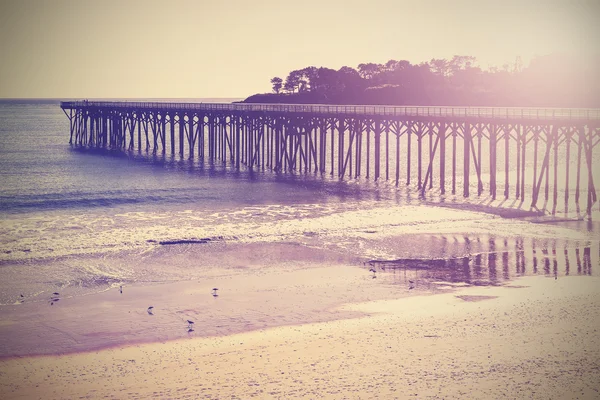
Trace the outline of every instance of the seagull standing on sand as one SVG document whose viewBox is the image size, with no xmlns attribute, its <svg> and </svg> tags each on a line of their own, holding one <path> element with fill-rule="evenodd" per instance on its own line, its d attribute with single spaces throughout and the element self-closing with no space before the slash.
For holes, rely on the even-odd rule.
<svg viewBox="0 0 600 400">
<path fill-rule="evenodd" d="M 372 272 L 373 273 L 372 278 L 375 279 L 376 277 L 376 271 L 372 266 L 369 270 L 369 272 Z"/>
<path fill-rule="evenodd" d="M 53 293 L 54 296 L 51 296 L 50 301 L 49 299 L 50 305 L 53 305 L 54 303 L 59 301 L 61 299 L 55 296 L 57 296 L 60 294 L 56 292 Z"/>
</svg>

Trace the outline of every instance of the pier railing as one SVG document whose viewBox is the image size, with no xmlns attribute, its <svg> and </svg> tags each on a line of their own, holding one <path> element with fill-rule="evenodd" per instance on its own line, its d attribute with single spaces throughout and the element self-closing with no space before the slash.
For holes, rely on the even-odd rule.
<svg viewBox="0 0 600 400">
<path fill-rule="evenodd" d="M 437 107 L 403 106 L 355 105 L 288 104 L 217 103 L 134 102 L 69 101 L 71 102 L 60 102 L 63 109 L 83 108 L 87 107 L 121 109 L 145 109 L 207 111 L 223 111 L 270 112 L 345 115 L 371 115 L 394 116 L 423 117 L 470 117 L 504 119 L 574 120 L 600 120 L 600 109 L 539 108 L 489 107 Z"/>
</svg>

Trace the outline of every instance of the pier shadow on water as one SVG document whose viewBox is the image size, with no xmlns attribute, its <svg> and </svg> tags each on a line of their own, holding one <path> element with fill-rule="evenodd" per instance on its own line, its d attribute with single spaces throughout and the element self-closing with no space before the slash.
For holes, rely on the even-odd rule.
<svg viewBox="0 0 600 400">
<path fill-rule="evenodd" d="M 223 184 L 236 183 L 261 184 L 266 183 L 281 186 L 278 192 L 299 190 L 313 193 L 316 201 L 343 200 L 388 200 L 400 204 L 420 205 L 422 204 L 473 211 L 492 213 L 508 218 L 533 218 L 544 217 L 548 219 L 590 219 L 584 207 L 577 201 L 565 199 L 564 208 L 550 210 L 546 205 L 540 205 L 541 208 L 531 207 L 531 199 L 524 195 L 519 199 L 512 197 L 492 196 L 486 191 L 476 195 L 476 189 L 470 197 L 442 192 L 435 186 L 422 192 L 417 186 L 381 178 L 375 181 L 364 177 L 348 178 L 334 176 L 327 172 L 305 171 L 275 171 L 265 167 L 245 168 L 238 169 L 229 161 L 203 159 L 198 157 L 188 158 L 159 153 L 128 151 L 89 147 L 72 147 L 71 151 L 76 154 L 96 157 L 89 180 L 96 179 L 97 170 L 108 168 L 101 165 L 101 158 L 114 159 L 109 164 L 120 169 L 124 164 L 128 164 L 129 173 L 143 174 L 141 167 L 149 167 L 152 172 L 163 172 L 172 175 L 168 180 L 176 181 L 190 177 L 221 180 Z M 595 215 L 592 219 L 597 219 L 600 211 L 595 207 L 589 212 Z M 187 184 L 193 186 L 203 183 L 193 183 L 188 180 Z M 270 190 L 268 194 L 273 195 L 275 190 Z M 263 201 L 268 201 L 267 195 Z M 417 173 L 413 178 L 418 179 Z"/>
<path fill-rule="evenodd" d="M 263 168 L 245 168 L 237 169 L 229 162 L 204 160 L 200 158 L 185 158 L 163 154 L 153 154 L 146 152 L 123 151 L 100 148 L 76 147 L 69 148 L 75 154 L 87 157 L 92 156 L 99 162 L 103 159 L 115 161 L 112 165 L 122 165 L 126 163 L 135 169 L 137 166 L 172 174 L 172 179 L 177 180 L 187 176 L 203 179 L 217 179 L 223 182 L 240 183 L 265 183 L 278 185 L 283 189 L 310 191 L 316 196 L 315 200 L 324 200 L 329 197 L 334 199 L 375 200 L 387 200 L 398 199 L 398 193 L 406 201 L 410 201 L 412 195 L 416 203 L 420 201 L 416 192 L 412 190 L 390 192 L 389 187 L 381 182 L 360 181 L 360 185 L 356 184 L 360 180 L 341 180 L 325 172 L 275 171 Z M 99 164 L 93 163 L 94 168 L 90 173 L 95 175 Z M 272 197 L 276 193 L 269 193 Z"/>
</svg>

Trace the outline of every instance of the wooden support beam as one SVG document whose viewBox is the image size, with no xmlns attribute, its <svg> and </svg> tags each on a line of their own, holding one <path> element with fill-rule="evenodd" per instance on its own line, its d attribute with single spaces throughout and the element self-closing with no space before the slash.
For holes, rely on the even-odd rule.
<svg viewBox="0 0 600 400">
<path fill-rule="evenodd" d="M 568 213 L 569 193 L 569 185 L 570 163 L 570 147 L 571 143 L 572 131 L 568 130 L 570 131 L 566 135 L 566 149 L 565 172 L 566 170 L 565 179 L 565 193 L 564 198 L 565 204 L 564 213 L 566 217 Z"/>
<path fill-rule="evenodd" d="M 138 112 L 136 112 L 137 124 L 137 130 L 138 136 L 137 134 L 138 144 L 138 153 L 141 153 L 142 144 L 141 137 L 141 114 L 138 110 Z"/>
<path fill-rule="evenodd" d="M 389 179 L 389 124 L 386 124 L 385 131 L 385 180 L 388 181 Z"/>
<path fill-rule="evenodd" d="M 534 155 L 533 166 L 533 172 L 532 193 L 532 197 L 535 190 L 536 186 L 538 163 L 538 150 L 540 131 L 539 127 L 536 127 L 533 138 L 534 144 L 533 157 Z"/>
<path fill-rule="evenodd" d="M 537 208 L 537 201 L 539 197 L 539 191 L 540 191 L 544 174 L 548 175 L 547 174 L 551 144 L 550 135 L 548 135 L 546 142 L 546 150 L 543 162 L 540 171 L 540 173 L 537 184 L 535 186 L 533 192 L 531 207 L 533 208 Z M 553 129 L 557 129 L 555 124 Z"/>
<path fill-rule="evenodd" d="M 482 141 L 481 139 L 483 134 L 482 129 L 484 128 L 480 125 L 477 132 L 477 157 L 473 156 L 476 161 L 478 178 L 478 197 L 483 193 L 483 183 L 481 178 L 482 170 Z"/>
<path fill-rule="evenodd" d="M 423 185 L 422 178 L 422 141 L 423 137 L 422 124 L 423 123 L 419 122 L 417 128 L 417 182 L 417 187 L 420 191 Z"/>
<path fill-rule="evenodd" d="M 497 138 L 497 125 L 492 123 L 490 129 L 489 150 L 489 162 L 490 184 L 490 193 L 491 197 L 495 200 L 497 195 L 496 172 L 496 160 Z"/>
<path fill-rule="evenodd" d="M 505 161 L 504 165 L 505 169 L 505 181 L 504 196 L 507 200 L 509 196 L 510 178 L 509 180 L 510 160 L 509 156 L 510 152 L 510 138 L 511 126 L 507 125 L 505 129 L 504 137 L 505 145 Z"/>
<path fill-rule="evenodd" d="M 580 126 L 577 131 L 578 135 L 578 140 L 577 145 L 578 143 L 577 163 L 576 180 L 575 197 L 575 201 L 578 214 L 579 212 L 579 208 L 580 188 L 581 170 L 582 150 L 582 146 L 585 139 L 584 134 L 585 136 L 584 127 Z"/>
<path fill-rule="evenodd" d="M 153 150 L 152 154 L 156 156 L 158 145 L 158 138 L 160 126 L 157 117 L 158 119 L 157 114 L 153 114 L 152 119 L 153 146 Z"/>
<path fill-rule="evenodd" d="M 588 180 L 588 193 L 587 202 L 586 213 L 589 219 L 591 219 L 591 213 L 593 205 L 597 202 L 597 194 L 595 188 L 593 177 L 592 155 L 593 145 L 593 130 L 588 128 L 588 136 L 586 141 L 584 145 L 585 149 Z"/>
<path fill-rule="evenodd" d="M 550 174 L 549 171 L 549 167 L 550 159 L 548 158 L 546 167 L 545 182 L 545 187 L 544 191 L 545 199 L 545 203 L 547 204 L 549 197 L 549 178 Z M 554 129 L 552 130 L 547 131 L 546 141 L 550 143 L 551 144 L 553 143 Z M 557 126 L 555 130 L 558 130 Z"/>
<path fill-rule="evenodd" d="M 458 128 L 455 123 L 453 126 L 452 133 L 452 188 L 452 195 L 456 194 L 456 143 L 457 133 Z"/>
<path fill-rule="evenodd" d="M 428 147 L 429 155 L 429 164 L 433 166 L 433 156 L 434 156 L 432 148 L 433 127 L 436 125 L 432 123 L 429 123 L 428 130 L 428 139 L 429 149 Z M 433 172 L 432 168 L 429 172 L 429 177 L 425 179 L 424 184 L 425 186 L 429 181 L 429 189 L 433 189 Z M 439 136 L 436 140 L 436 143 L 438 139 L 439 141 Z"/>
<path fill-rule="evenodd" d="M 371 120 L 369 120 L 366 129 L 365 134 L 366 132 L 366 148 L 367 146 L 366 153 L 366 179 L 369 179 L 370 175 L 370 159 L 371 151 L 370 140 L 371 132 L 370 134 L 371 128 Z"/>
<path fill-rule="evenodd" d="M 517 154 L 516 156 L 517 162 L 517 167 L 516 172 L 517 170 L 516 185 L 516 193 L 515 195 L 518 200 L 521 196 L 521 178 L 520 174 L 521 166 L 521 159 L 522 133 L 521 126 L 517 124 L 516 129 Z"/>
<path fill-rule="evenodd" d="M 331 155 L 330 153 L 331 170 L 330 172 L 331 176 L 334 176 L 334 148 L 335 143 L 334 139 L 335 133 L 335 119 L 332 119 L 330 124 L 331 130 L 331 141 L 330 145 Z"/>
<path fill-rule="evenodd" d="M 435 144 L 430 154 L 428 166 L 425 176 L 424 184 L 421 187 L 421 195 L 424 195 L 425 190 L 427 185 L 425 184 L 429 179 L 432 173 L 433 169 L 433 162 L 436 151 L 440 140 L 440 136 L 438 135 L 436 139 Z"/>
<path fill-rule="evenodd" d="M 182 159 L 184 156 L 184 126 L 183 113 L 179 112 L 178 114 L 179 128 L 179 154 Z"/>
<path fill-rule="evenodd" d="M 240 169 L 241 155 L 241 142 L 241 129 L 240 125 L 241 121 L 239 116 L 236 116 L 235 121 L 234 119 L 235 129 L 235 147 L 236 151 L 235 158 L 235 167 L 238 171 Z M 209 122 L 210 124 L 210 119 Z"/>
<path fill-rule="evenodd" d="M 322 121 L 319 127 L 320 138 L 319 142 L 320 148 L 320 164 L 319 171 L 324 174 L 326 167 L 327 144 L 327 130 L 326 121 Z"/>
<path fill-rule="evenodd" d="M 338 157 L 337 155 L 338 163 L 338 177 L 343 177 L 342 171 L 342 167 L 344 155 L 344 147 L 345 125 L 345 118 L 340 116 L 339 122 L 339 126 L 338 149 Z"/>
<path fill-rule="evenodd" d="M 396 158 L 395 163 L 396 167 L 395 180 L 395 186 L 397 187 L 399 186 L 400 172 L 400 143 L 401 129 L 401 125 L 402 124 L 398 123 L 396 133 Z"/>
<path fill-rule="evenodd" d="M 343 156 L 343 161 L 342 170 L 340 174 L 342 178 L 345 174 L 346 169 L 350 160 L 351 160 L 352 152 L 352 146 L 354 139 L 355 135 L 355 131 L 351 130 L 350 133 L 348 148 L 346 152 L 345 156 Z M 349 169 L 351 170 L 351 164 Z M 351 173 L 350 176 L 351 178 Z"/>
<path fill-rule="evenodd" d="M 441 194 L 445 194 L 445 180 L 446 148 L 445 144 L 446 136 L 446 124 L 443 120 L 440 124 L 438 132 L 438 138 L 440 145 L 439 173 L 440 175 L 440 190 Z"/>
<path fill-rule="evenodd" d="M 464 122 L 463 140 L 464 138 L 463 145 L 463 158 L 463 197 L 469 197 L 469 189 L 470 181 L 469 183 L 470 171 L 470 150 L 472 138 L 471 133 L 471 126 L 469 122 Z"/>
<path fill-rule="evenodd" d="M 477 176 L 478 188 L 478 195 L 482 195 L 481 194 L 483 190 L 483 185 L 481 177 L 481 168 L 480 155 L 478 156 L 475 152 L 475 150 L 473 140 L 471 140 L 471 154 L 473 158 L 473 163 L 475 167 Z"/>
<path fill-rule="evenodd" d="M 380 174 L 380 143 L 381 129 L 380 120 L 376 118 L 375 123 L 375 161 L 374 159 L 375 165 L 375 174 L 374 179 L 376 182 L 379 178 Z"/>
<path fill-rule="evenodd" d="M 558 144 L 560 133 L 560 129 L 557 129 L 555 134 L 552 138 L 554 150 L 553 169 L 553 198 L 552 215 L 556 214 L 557 203 L 558 199 Z"/>
<path fill-rule="evenodd" d="M 525 173 L 527 146 L 527 136 L 528 130 L 524 127 L 521 132 L 522 143 L 521 154 L 521 181 L 520 179 L 521 185 L 521 201 L 525 200 Z"/>
<path fill-rule="evenodd" d="M 192 114 L 188 114 L 188 131 L 189 153 L 189 158 L 192 159 L 194 158 L 194 153 L 196 137 L 194 129 L 194 123 L 193 116 Z"/>
<path fill-rule="evenodd" d="M 353 155 L 352 151 L 352 147 L 354 143 L 354 139 L 356 130 L 355 120 L 354 122 L 349 122 L 352 120 L 349 120 L 348 127 L 349 135 L 351 135 L 351 137 L 348 146 L 348 152 L 347 156 L 348 162 L 348 177 L 352 179 L 352 155 Z"/>
<path fill-rule="evenodd" d="M 204 143 L 205 139 L 204 134 L 204 115 L 200 115 L 199 114 L 196 128 L 198 141 L 198 155 L 200 160 L 204 161 Z"/>
<path fill-rule="evenodd" d="M 266 133 L 265 130 L 268 128 L 266 128 L 264 124 L 265 123 L 261 123 L 260 131 L 261 141 L 260 139 L 261 153 L 260 157 L 261 167 L 264 172 L 265 166 L 265 142 L 266 142 L 265 138 L 265 134 L 268 133 L 268 129 Z"/>
<path fill-rule="evenodd" d="M 407 176 L 406 185 L 408 186 L 410 185 L 411 177 L 411 141 L 413 129 L 412 130 L 413 122 L 414 121 L 407 121 L 407 159 L 406 166 L 407 164 Z"/>
<path fill-rule="evenodd" d="M 363 120 L 357 120 L 356 132 L 357 136 L 356 147 L 356 168 L 354 178 L 356 179 L 361 176 L 362 151 L 362 146 Z"/>
</svg>

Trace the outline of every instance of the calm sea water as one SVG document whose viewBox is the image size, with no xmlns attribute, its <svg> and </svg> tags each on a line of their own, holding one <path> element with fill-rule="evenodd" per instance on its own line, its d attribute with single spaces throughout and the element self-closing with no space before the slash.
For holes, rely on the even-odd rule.
<svg viewBox="0 0 600 400">
<path fill-rule="evenodd" d="M 291 177 L 256 174 L 241 174 L 218 165 L 204 168 L 197 163 L 178 159 L 149 157 L 135 153 L 130 155 L 116 154 L 85 153 L 74 150 L 68 145 L 68 120 L 60 109 L 57 101 L 32 101 L 10 102 L 0 102 L 0 170 L 2 174 L 2 187 L 0 191 L 0 205 L 4 212 L 21 213 L 31 211 L 68 209 L 72 211 L 90 210 L 96 207 L 117 207 L 129 205 L 136 207 L 173 208 L 192 206 L 207 209 L 219 207 L 272 203 L 301 203 L 311 200 L 325 202 L 330 194 L 327 187 L 309 182 L 299 183 Z M 338 193 L 342 197 L 350 194 L 351 190 L 345 188 Z"/>
<path fill-rule="evenodd" d="M 595 246 L 594 234 L 585 230 L 533 224 L 517 220 L 505 220 L 491 215 L 423 205 L 411 191 L 365 182 L 339 182 L 320 176 L 237 171 L 221 165 L 209 166 L 177 158 L 158 158 L 143 154 L 115 154 L 77 151 L 68 145 L 69 124 L 57 101 L 51 100 L 0 101 L 0 304 L 13 304 L 17 292 L 33 295 L 47 291 L 49 287 L 94 289 L 127 282 L 186 279 L 193 274 L 187 265 L 171 265 L 167 271 L 164 267 L 165 255 L 157 250 L 161 241 L 210 239 L 229 243 L 288 242 L 350 254 L 361 260 L 376 259 L 386 260 L 416 255 L 433 257 L 490 252 L 490 238 L 510 238 L 507 250 L 518 251 L 517 235 L 545 247 L 570 247 Z M 474 245 L 472 241 L 453 238 L 462 250 L 449 250 L 448 236 L 456 232 L 471 233 L 487 245 Z M 405 245 L 387 239 L 398 234 L 429 234 L 428 238 Z M 143 259 L 144 273 L 132 267 Z M 596 264 L 598 251 L 592 252 Z M 213 103 L 219 99 L 201 99 Z"/>
</svg>

